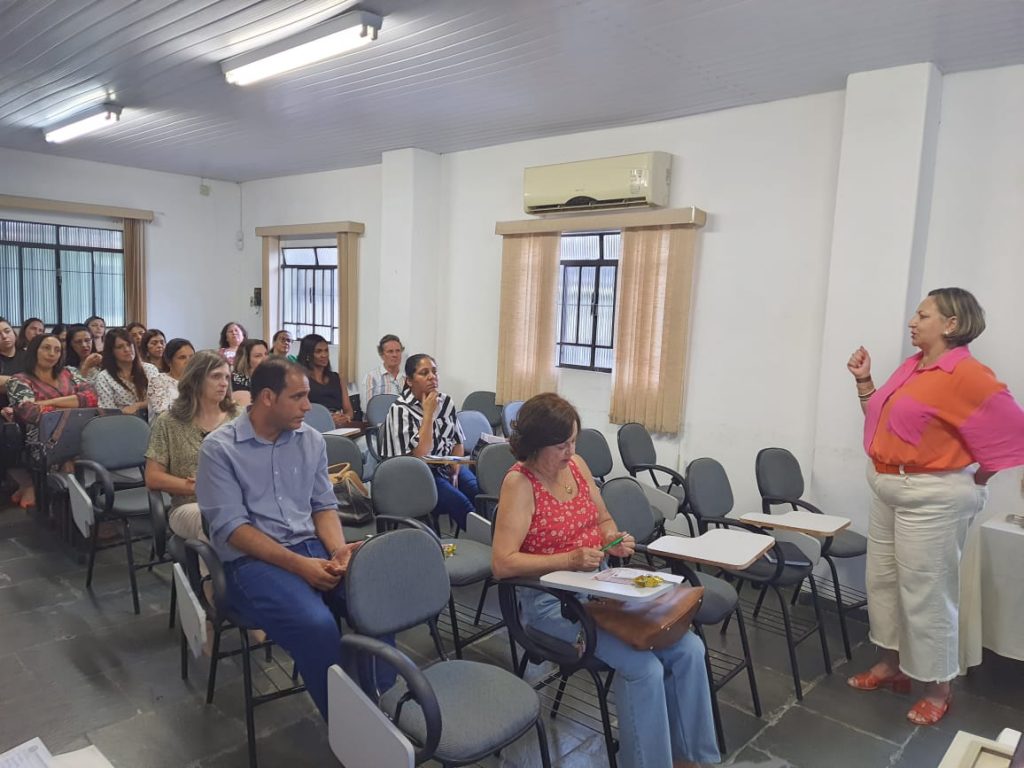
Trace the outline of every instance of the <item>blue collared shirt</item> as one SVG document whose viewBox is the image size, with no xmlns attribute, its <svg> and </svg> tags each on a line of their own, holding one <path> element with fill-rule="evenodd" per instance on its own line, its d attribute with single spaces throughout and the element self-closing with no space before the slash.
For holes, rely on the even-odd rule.
<svg viewBox="0 0 1024 768">
<path fill-rule="evenodd" d="M 337 507 L 337 501 L 327 475 L 326 443 L 320 433 L 304 424 L 294 431 L 284 431 L 273 444 L 255 434 L 249 415 L 246 411 L 235 420 L 218 428 L 203 441 L 200 452 L 196 483 L 196 494 L 203 516 L 208 522 L 211 543 L 222 561 L 226 562 L 241 558 L 245 554 L 229 544 L 228 539 L 239 526 L 248 523 L 285 547 L 316 537 L 312 514 Z"/>
</svg>

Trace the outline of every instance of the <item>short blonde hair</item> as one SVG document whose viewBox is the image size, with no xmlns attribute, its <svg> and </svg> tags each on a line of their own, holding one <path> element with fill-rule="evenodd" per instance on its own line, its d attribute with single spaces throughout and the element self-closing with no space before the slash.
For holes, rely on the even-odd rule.
<svg viewBox="0 0 1024 768">
<path fill-rule="evenodd" d="M 965 346 L 980 336 L 986 327 L 984 311 L 974 296 L 970 292 L 958 287 L 933 289 L 927 296 L 934 298 L 939 311 L 945 318 L 956 317 L 957 321 L 955 329 L 944 338 L 950 347 Z"/>
</svg>

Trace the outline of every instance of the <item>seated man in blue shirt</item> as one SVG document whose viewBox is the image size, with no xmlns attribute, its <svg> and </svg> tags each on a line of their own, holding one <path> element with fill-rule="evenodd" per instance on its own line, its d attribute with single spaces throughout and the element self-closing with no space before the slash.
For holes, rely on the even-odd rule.
<svg viewBox="0 0 1024 768">
<path fill-rule="evenodd" d="M 337 501 L 327 474 L 326 446 L 323 437 L 302 420 L 310 409 L 308 381 L 301 367 L 283 358 L 269 358 L 253 371 L 251 382 L 252 404 L 248 411 L 209 435 L 202 443 L 196 481 L 197 500 L 209 527 L 209 539 L 223 564 L 232 608 L 251 625 L 260 627 L 292 656 L 309 692 L 325 720 L 327 716 L 327 668 L 341 662 L 340 634 L 335 617 L 344 613 L 344 588 L 341 580 L 356 544 L 346 544 L 337 512 Z"/>
</svg>

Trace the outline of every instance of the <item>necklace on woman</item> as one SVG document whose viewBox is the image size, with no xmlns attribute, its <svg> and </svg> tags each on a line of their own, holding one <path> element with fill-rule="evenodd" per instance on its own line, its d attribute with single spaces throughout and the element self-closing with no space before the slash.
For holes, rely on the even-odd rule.
<svg viewBox="0 0 1024 768">
<path fill-rule="evenodd" d="M 551 487 L 557 486 L 564 490 L 567 495 L 571 496 L 573 492 L 573 488 L 571 484 L 559 479 L 559 473 L 555 473 L 553 481 L 548 480 L 544 477 L 542 472 L 538 471 L 537 468 L 533 468 L 534 473 L 544 482 Z"/>
</svg>

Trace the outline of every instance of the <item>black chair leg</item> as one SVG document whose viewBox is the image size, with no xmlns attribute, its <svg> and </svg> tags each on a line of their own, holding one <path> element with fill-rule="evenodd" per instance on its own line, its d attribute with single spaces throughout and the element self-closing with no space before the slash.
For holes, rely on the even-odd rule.
<svg viewBox="0 0 1024 768">
<path fill-rule="evenodd" d="M 701 628 L 696 623 L 692 624 L 694 631 L 698 636 L 704 645 L 704 658 L 708 679 L 712 708 L 713 719 L 717 743 L 720 753 L 724 756 L 727 752 L 717 693 L 717 686 L 716 686 L 708 648 Z"/>
<path fill-rule="evenodd" d="M 543 723 L 542 718 L 538 717 L 535 726 L 537 730 L 541 760 L 541 764 L 542 768 L 551 768 L 551 761 L 545 727 Z"/>
<path fill-rule="evenodd" d="M 798 701 L 802 701 L 803 696 L 798 664 L 796 653 L 796 647 L 787 602 L 782 593 L 776 586 L 772 585 L 772 588 L 777 594 L 784 623 L 787 646 L 789 654 L 791 670 L 796 696 Z"/>
<path fill-rule="evenodd" d="M 94 518 L 90 533 L 90 549 L 87 569 L 86 588 L 91 589 L 94 568 L 98 544 L 98 531 L 100 523 L 99 519 Z"/>
<path fill-rule="evenodd" d="M 176 582 L 173 577 L 173 571 L 172 573 L 169 618 L 169 629 L 173 629 L 175 625 L 176 615 L 177 594 L 176 593 Z"/>
<path fill-rule="evenodd" d="M 737 605 L 736 612 L 737 623 L 746 666 L 746 670 L 752 698 L 752 703 L 756 716 L 761 717 L 762 713 L 750 648 L 745 626 L 745 622 L 739 605 Z"/>
<path fill-rule="evenodd" d="M 474 620 L 474 626 L 478 626 L 480 622 L 481 617 L 487 594 L 492 582 L 491 578 L 487 578 L 484 582 L 480 596 Z"/>
<path fill-rule="evenodd" d="M 752 615 L 752 617 L 756 620 L 758 616 L 764 600 L 767 593 L 767 587 L 763 586 L 761 590 L 760 594 L 756 602 Z"/>
<path fill-rule="evenodd" d="M 219 625 L 214 630 L 214 635 L 211 652 L 210 664 L 206 702 L 209 704 L 213 702 L 216 680 L 216 675 L 220 652 L 221 628 Z"/>
<path fill-rule="evenodd" d="M 241 642 L 243 673 L 243 681 L 248 753 L 250 768 L 257 768 L 256 744 L 254 716 L 254 707 L 252 689 L 252 675 L 249 640 L 247 630 L 239 628 Z"/>
<path fill-rule="evenodd" d="M 181 677 L 182 681 L 187 681 L 188 677 L 188 652 L 189 652 L 183 628 L 179 628 L 179 649 L 180 655 Z"/>
<path fill-rule="evenodd" d="M 556 717 L 564 694 L 568 679 L 567 675 L 563 673 L 560 678 L 558 688 L 551 709 L 551 716 L 553 720 Z"/>
<path fill-rule="evenodd" d="M 808 579 L 811 588 L 813 605 L 818 626 L 818 633 L 820 640 L 826 672 L 831 674 L 832 670 L 831 662 L 820 604 L 814 576 L 809 574 Z"/>
<path fill-rule="evenodd" d="M 449 611 L 451 622 L 453 641 L 455 654 L 457 659 L 462 659 L 462 645 L 458 627 L 458 623 L 454 598 L 451 594 L 449 600 Z"/>
<path fill-rule="evenodd" d="M 797 605 L 802 590 L 803 580 L 802 578 L 796 585 L 794 589 L 793 595 L 791 599 L 791 605 L 793 606 Z"/>
<path fill-rule="evenodd" d="M 852 660 L 852 655 L 844 607 L 842 599 L 841 590 L 837 569 L 831 557 L 826 556 L 825 559 L 829 566 L 831 573 L 833 582 L 834 594 L 845 654 L 848 660 Z"/>
<path fill-rule="evenodd" d="M 140 614 L 140 607 L 136 575 L 131 528 L 129 518 L 124 518 L 123 523 L 126 553 L 127 562 L 132 595 L 133 606 L 135 614 Z"/>
<path fill-rule="evenodd" d="M 741 579 L 737 579 L 735 586 L 738 600 L 737 605 L 737 610 L 741 610 L 741 605 L 739 602 L 739 597 L 743 586 L 745 582 Z M 729 614 L 722 623 L 720 630 L 720 634 L 723 635 L 726 633 L 733 614 Z"/>
<path fill-rule="evenodd" d="M 610 716 L 607 701 L 607 693 L 610 686 L 610 679 L 607 685 L 601 681 L 600 675 L 596 672 L 592 670 L 588 670 L 596 686 L 599 706 L 601 715 L 602 724 L 609 764 L 610 768 L 617 768 L 617 761 L 616 754 L 617 746 L 612 735 Z"/>
</svg>

